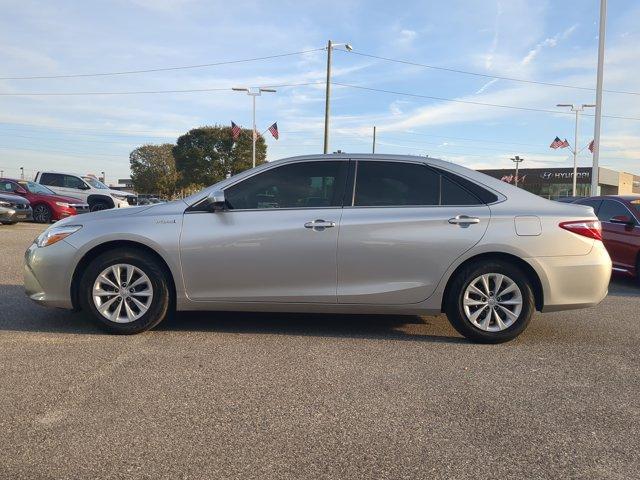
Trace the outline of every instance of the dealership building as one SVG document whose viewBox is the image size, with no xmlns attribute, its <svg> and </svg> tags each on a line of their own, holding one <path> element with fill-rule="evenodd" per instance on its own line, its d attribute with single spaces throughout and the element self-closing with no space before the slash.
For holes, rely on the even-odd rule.
<svg viewBox="0 0 640 480">
<path fill-rule="evenodd" d="M 563 197 L 572 196 L 573 174 L 573 168 L 521 168 L 518 173 L 518 186 L 530 192 L 548 199 L 555 199 Z M 635 193 L 640 194 L 640 176 L 625 172 L 621 172 L 606 168 L 600 167 L 598 179 L 600 194 L 604 195 L 629 194 Z M 577 172 L 577 196 L 591 196 L 591 181 L 592 171 L 591 167 L 578 167 Z M 515 169 L 491 169 L 487 170 L 480 170 L 481 172 L 511 184 L 515 184 Z"/>
</svg>

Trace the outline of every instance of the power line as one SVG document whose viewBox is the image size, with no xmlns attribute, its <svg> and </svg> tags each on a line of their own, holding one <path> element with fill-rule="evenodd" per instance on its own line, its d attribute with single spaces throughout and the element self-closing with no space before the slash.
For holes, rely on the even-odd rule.
<svg viewBox="0 0 640 480">
<path fill-rule="evenodd" d="M 595 91 L 596 88 L 573 85 L 524 79 L 520 78 L 494 75 L 444 67 L 437 66 L 410 61 L 379 56 L 369 54 L 362 52 L 350 51 L 345 53 L 391 62 L 437 70 L 474 76 L 524 83 L 541 85 L 591 91 Z M 608 93 L 634 95 L 640 95 L 640 92 L 613 90 L 602 90 Z"/>
<path fill-rule="evenodd" d="M 455 99 L 403 92 L 363 86 L 336 82 L 330 82 L 334 85 L 368 91 L 404 96 L 459 103 L 508 109 L 546 113 L 561 114 L 565 114 L 573 115 L 573 112 L 568 112 L 528 107 L 522 107 L 510 105 L 498 104 L 467 100 Z M 639 117 L 628 117 L 612 115 L 602 115 L 602 117 L 617 119 L 640 121 Z M 584 114 L 584 116 L 595 116 L 591 114 Z"/>
<path fill-rule="evenodd" d="M 106 72 L 82 74 L 47 75 L 31 76 L 18 76 L 0 77 L 0 80 L 24 80 L 47 79 L 77 78 L 82 77 L 90 77 L 127 75 L 180 70 L 203 68 L 217 66 L 244 63 L 305 54 L 323 50 L 327 47 L 322 47 L 314 49 L 271 55 L 267 56 L 216 62 L 201 64 L 154 68 L 150 69 Z"/>
<path fill-rule="evenodd" d="M 74 96 L 127 95 L 154 94 L 190 93 L 195 93 L 221 91 L 231 91 L 233 87 L 216 87 L 212 88 L 193 89 L 175 90 L 160 90 L 138 91 L 100 92 L 32 92 L 8 93 L 0 92 L 0 96 Z M 318 84 L 324 84 L 324 82 L 308 82 L 304 83 L 281 84 L 273 85 L 265 85 L 259 87 L 261 88 L 278 88 L 302 86 L 306 86 Z"/>
</svg>

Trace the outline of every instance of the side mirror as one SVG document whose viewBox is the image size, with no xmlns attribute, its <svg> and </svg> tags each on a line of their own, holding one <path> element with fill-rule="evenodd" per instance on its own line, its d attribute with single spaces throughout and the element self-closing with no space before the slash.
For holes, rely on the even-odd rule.
<svg viewBox="0 0 640 480">
<path fill-rule="evenodd" d="M 631 226 L 635 224 L 635 222 L 629 216 L 625 215 L 616 215 L 609 220 L 610 223 L 626 225 Z"/>
<path fill-rule="evenodd" d="M 217 190 L 210 193 L 206 199 L 206 203 L 209 211 L 213 212 L 225 210 L 227 206 L 225 197 L 224 192 L 220 190 Z"/>
<path fill-rule="evenodd" d="M 24 188 L 20 187 L 16 187 L 13 192 L 19 195 L 23 195 L 28 193 L 27 192 Z"/>
</svg>

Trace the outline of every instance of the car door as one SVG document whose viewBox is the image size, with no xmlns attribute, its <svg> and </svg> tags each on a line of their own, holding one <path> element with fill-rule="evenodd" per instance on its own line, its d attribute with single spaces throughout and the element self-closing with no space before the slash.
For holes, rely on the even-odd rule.
<svg viewBox="0 0 640 480">
<path fill-rule="evenodd" d="M 261 302 L 301 302 L 336 303 L 336 279 L 337 273 L 336 250 L 348 164 L 348 160 L 324 161 L 299 161 L 276 166 L 231 185 L 224 190 L 227 209 L 213 213 L 195 210 L 185 212 L 180 247 L 182 268 L 186 291 L 189 298 L 196 301 Z"/>
<path fill-rule="evenodd" d="M 612 260 L 615 269 L 627 271 L 633 271 L 636 265 L 638 250 L 638 223 L 634 216 L 622 202 L 616 200 L 604 199 L 598 211 L 598 217 L 602 225 L 603 242 Z M 611 218 L 622 215 L 627 216 L 633 221 L 633 225 L 626 225 L 611 222 Z"/>
<path fill-rule="evenodd" d="M 375 160 L 359 160 L 355 167 L 355 186 L 352 196 L 352 206 L 344 206 L 338 243 L 338 303 L 406 304 L 422 302 L 431 295 L 447 269 L 455 260 L 479 241 L 486 230 L 490 216 L 490 209 L 471 193 L 453 180 L 422 163 Z"/>
</svg>

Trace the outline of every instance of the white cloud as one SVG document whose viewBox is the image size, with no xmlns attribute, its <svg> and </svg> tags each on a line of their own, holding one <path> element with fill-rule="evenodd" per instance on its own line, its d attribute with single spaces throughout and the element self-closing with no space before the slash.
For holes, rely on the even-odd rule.
<svg viewBox="0 0 640 480">
<path fill-rule="evenodd" d="M 547 38 L 535 45 L 521 61 L 521 65 L 529 65 L 540 53 L 544 48 L 552 48 L 557 46 L 558 42 L 567 38 L 574 32 L 577 27 L 577 24 L 574 24 L 563 32 L 559 33 L 552 37 Z"/>
</svg>

